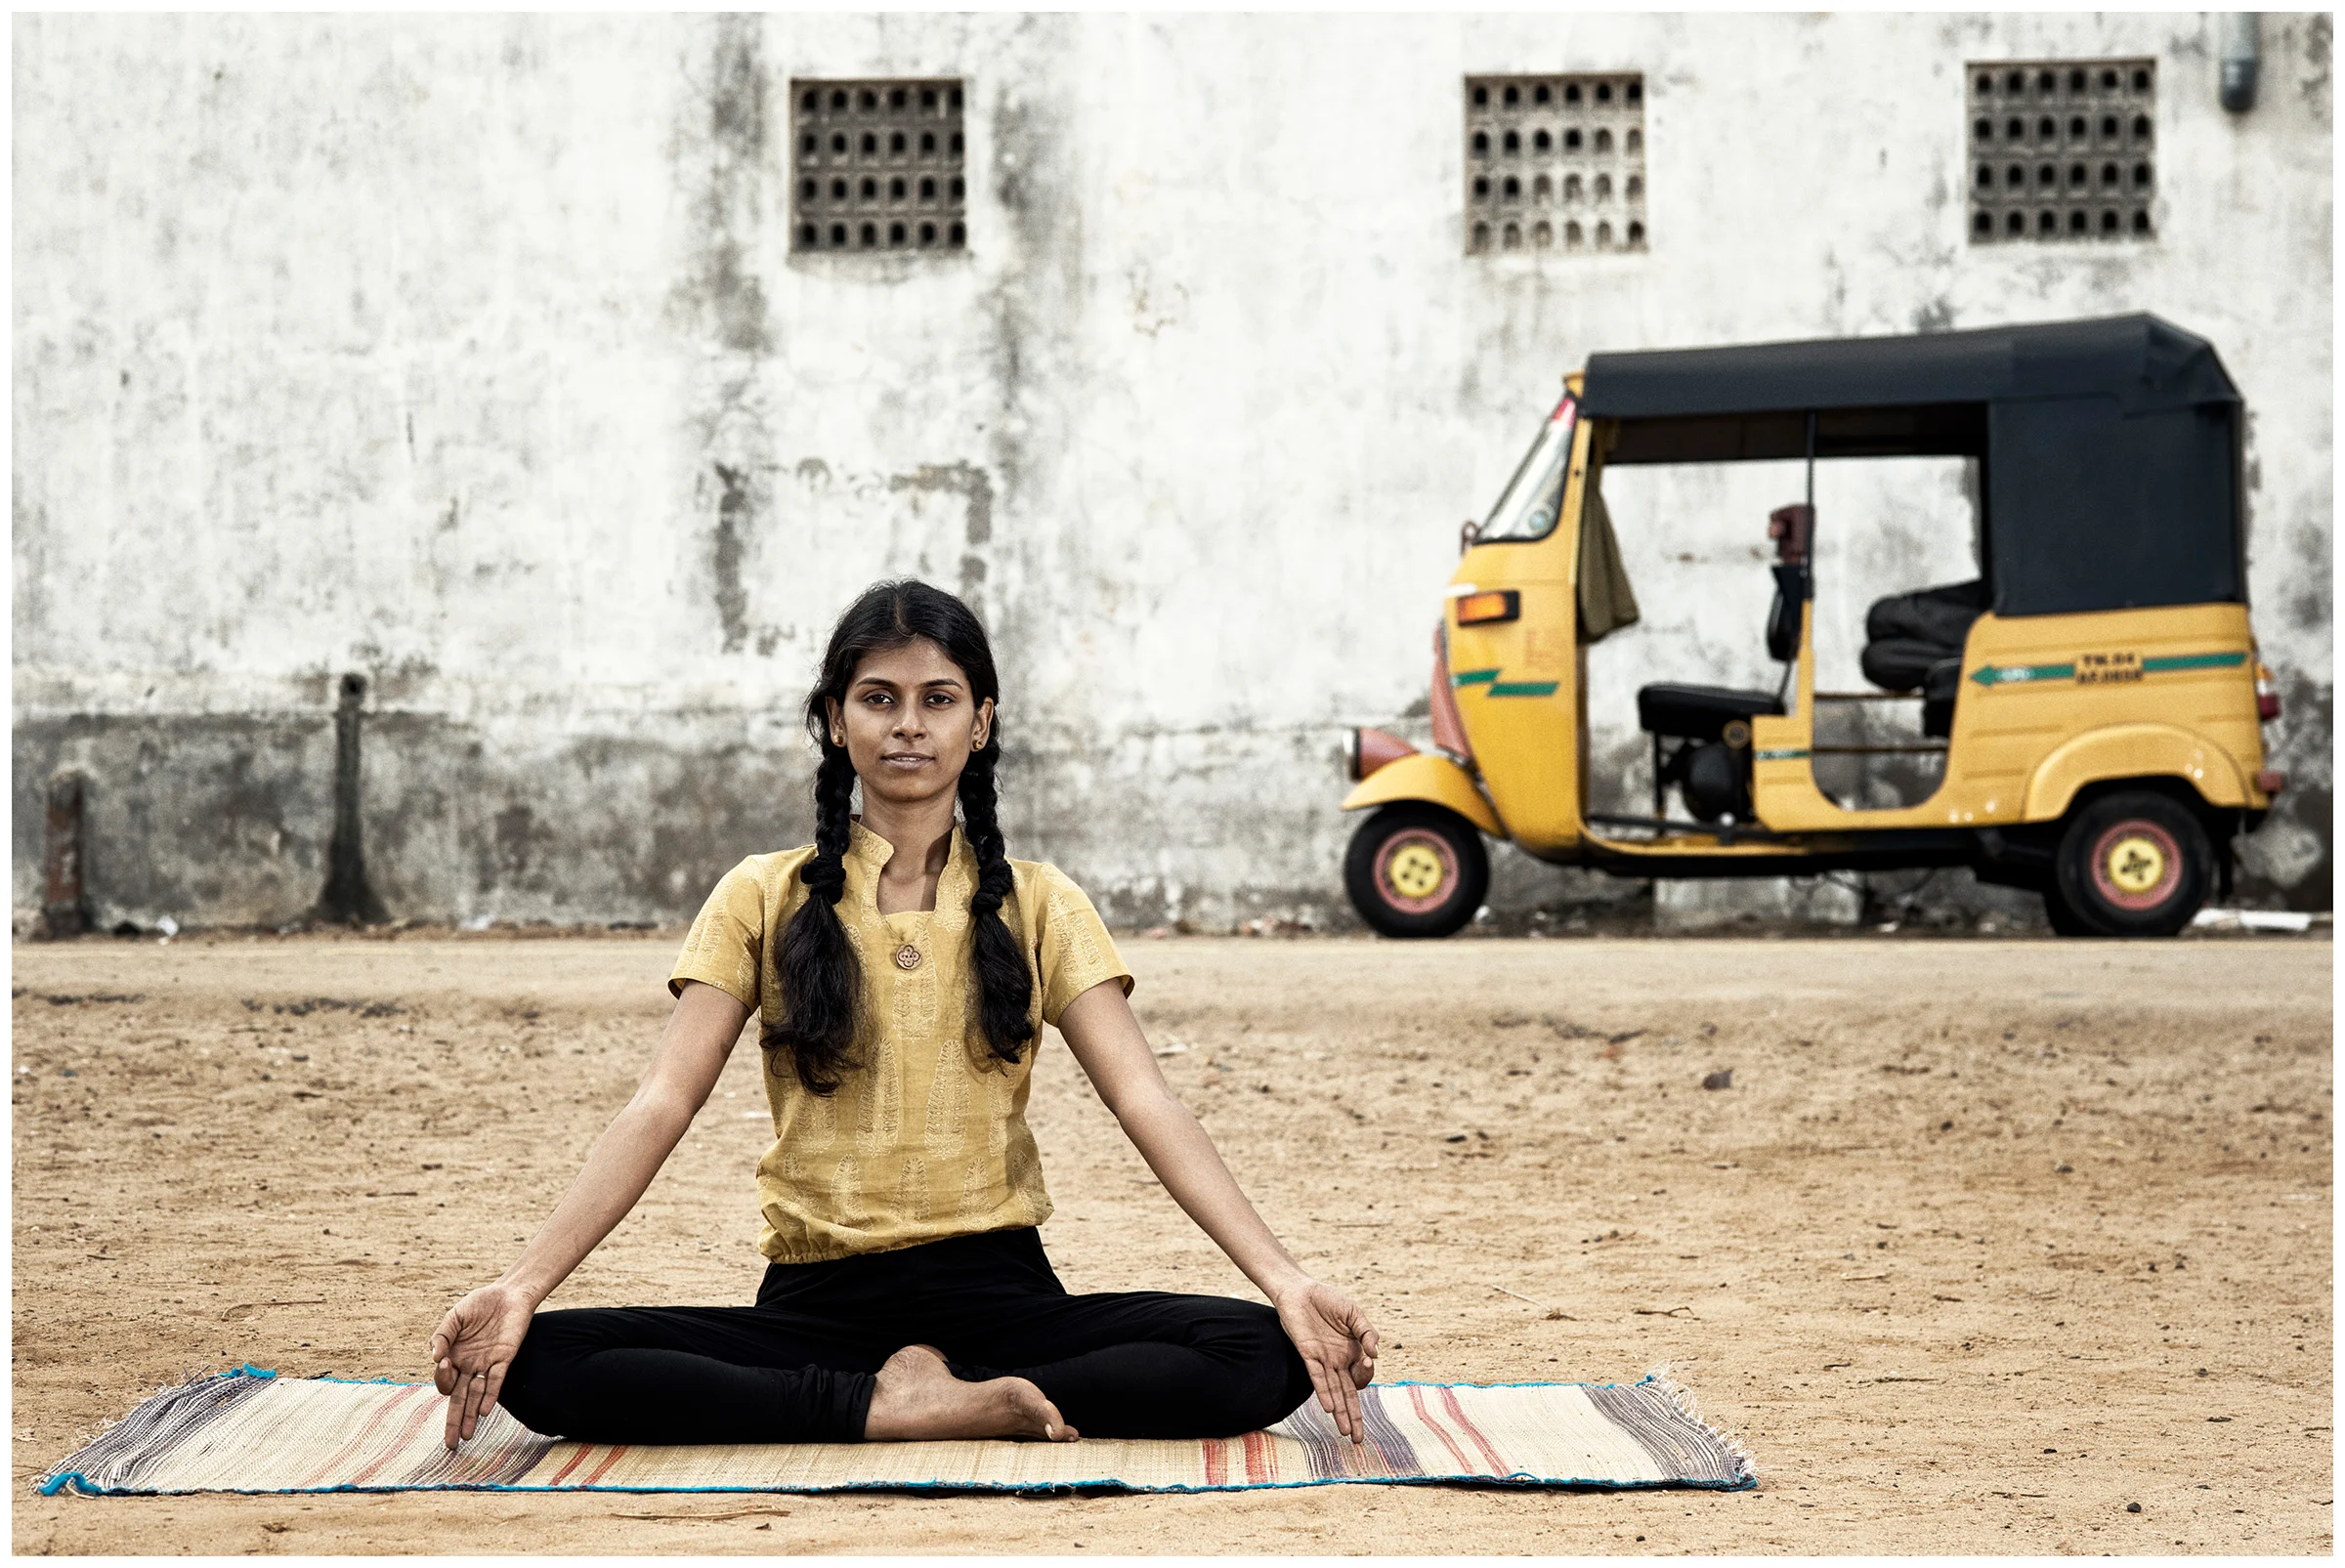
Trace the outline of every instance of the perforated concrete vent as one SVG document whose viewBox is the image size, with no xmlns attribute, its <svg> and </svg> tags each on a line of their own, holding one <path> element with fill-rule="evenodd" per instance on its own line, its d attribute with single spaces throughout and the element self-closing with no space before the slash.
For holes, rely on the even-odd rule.
<svg viewBox="0 0 2345 1568">
<path fill-rule="evenodd" d="M 790 82 L 794 133 L 793 249 L 804 252 L 959 252 L 966 247 L 962 82 L 957 79 L 796 80 Z"/>
<path fill-rule="evenodd" d="M 1644 94 L 1642 73 L 1469 77 L 1465 81 L 1466 247 L 1468 254 L 1589 254 L 1646 250 Z"/>
<path fill-rule="evenodd" d="M 1968 67 L 1970 236 L 1977 243 L 2153 237 L 2155 62 L 2148 60 L 2086 61 L 1974 63 Z"/>
</svg>

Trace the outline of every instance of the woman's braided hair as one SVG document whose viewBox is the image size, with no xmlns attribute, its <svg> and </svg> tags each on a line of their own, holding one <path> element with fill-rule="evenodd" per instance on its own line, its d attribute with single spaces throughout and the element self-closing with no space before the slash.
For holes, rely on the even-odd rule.
<svg viewBox="0 0 2345 1568">
<path fill-rule="evenodd" d="M 998 677 L 984 627 L 962 600 L 921 581 L 904 579 L 874 584 L 843 614 L 831 636 L 818 683 L 805 703 L 806 724 L 822 752 L 813 787 L 816 809 L 816 852 L 800 873 L 809 896 L 783 932 L 776 963 L 784 995 L 783 1016 L 762 1035 L 768 1053 L 789 1050 L 800 1083 L 812 1093 L 830 1094 L 852 1068 L 862 982 L 860 967 L 835 907 L 844 892 L 850 811 L 856 776 L 846 747 L 831 742 L 829 703 L 845 705 L 849 685 L 866 656 L 926 638 L 959 666 L 969 687 L 971 705 L 999 699 Z M 970 902 L 975 1011 L 990 1050 L 1003 1062 L 1016 1062 L 1032 1037 L 1032 977 L 1016 938 L 999 913 L 1014 883 L 998 819 L 996 784 L 1001 726 L 997 711 L 984 747 L 969 756 L 957 785 L 964 831 L 979 864 L 978 882 Z"/>
</svg>

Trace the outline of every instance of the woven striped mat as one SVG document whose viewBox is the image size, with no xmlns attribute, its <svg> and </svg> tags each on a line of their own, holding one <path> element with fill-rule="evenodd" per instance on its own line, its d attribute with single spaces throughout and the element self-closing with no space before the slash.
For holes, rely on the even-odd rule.
<svg viewBox="0 0 2345 1568">
<path fill-rule="evenodd" d="M 533 1434 L 498 1408 L 457 1455 L 442 1447 L 445 1404 L 431 1384 L 286 1377 L 247 1368 L 195 1379 L 156 1395 L 48 1473 L 39 1489 L 98 1495 L 430 1490 L 811 1492 L 874 1488 L 1034 1492 L 1080 1487 L 1182 1492 L 1345 1483 L 1507 1483 L 1531 1486 L 1745 1488 L 1757 1484 L 1749 1457 L 1694 1415 L 1689 1399 L 1658 1372 L 1634 1384 L 1379 1384 L 1362 1391 L 1370 1442 L 1355 1447 L 1309 1402 L 1269 1429 L 1223 1440 L 1085 1440 L 1063 1444 L 1000 1440 L 838 1444 L 632 1446 L 557 1440 Z"/>
</svg>

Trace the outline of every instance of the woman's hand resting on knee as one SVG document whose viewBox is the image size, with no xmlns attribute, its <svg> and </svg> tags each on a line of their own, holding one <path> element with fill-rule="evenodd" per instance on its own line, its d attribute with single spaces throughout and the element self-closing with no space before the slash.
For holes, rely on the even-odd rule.
<svg viewBox="0 0 2345 1568">
<path fill-rule="evenodd" d="M 1347 1293 L 1332 1286 L 1306 1279 L 1273 1299 L 1282 1328 L 1295 1344 L 1309 1373 L 1319 1405 L 1343 1434 L 1358 1442 L 1365 1432 L 1357 1392 L 1374 1380 L 1378 1338 L 1364 1312 Z"/>
<path fill-rule="evenodd" d="M 499 1282 L 475 1290 L 457 1302 L 445 1317 L 432 1338 L 435 1385 L 442 1394 L 449 1396 L 444 1442 L 451 1450 L 470 1437 L 497 1401 L 509 1368 L 529 1329 L 538 1301 L 521 1288 Z"/>
</svg>

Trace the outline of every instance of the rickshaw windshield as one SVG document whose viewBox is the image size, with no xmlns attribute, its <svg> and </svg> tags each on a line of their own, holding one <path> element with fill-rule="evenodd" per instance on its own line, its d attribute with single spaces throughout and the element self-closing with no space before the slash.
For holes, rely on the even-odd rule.
<svg viewBox="0 0 2345 1568">
<path fill-rule="evenodd" d="M 1573 400 L 1566 395 L 1549 417 L 1507 487 L 1475 535 L 1475 543 L 1529 542 L 1547 537 L 1556 525 L 1577 412 Z"/>
</svg>

